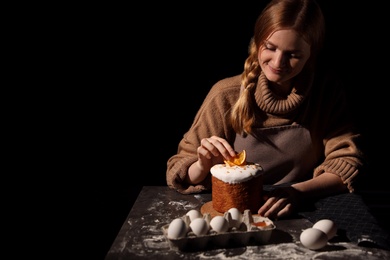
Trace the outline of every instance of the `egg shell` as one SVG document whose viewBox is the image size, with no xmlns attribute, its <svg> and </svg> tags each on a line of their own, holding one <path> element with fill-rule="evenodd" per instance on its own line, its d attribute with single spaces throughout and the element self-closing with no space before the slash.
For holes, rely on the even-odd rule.
<svg viewBox="0 0 390 260">
<path fill-rule="evenodd" d="M 328 238 L 326 234 L 322 231 L 318 229 L 314 228 L 308 228 L 303 231 L 300 236 L 300 240 L 303 246 L 312 250 L 317 250 L 322 248 L 327 244 Z"/>
<path fill-rule="evenodd" d="M 188 215 L 190 217 L 190 221 L 192 221 L 197 218 L 201 218 L 203 217 L 201 213 L 197 210 L 195 209 L 193 209 L 189 211 L 185 214 Z"/>
<path fill-rule="evenodd" d="M 243 216 L 241 212 L 236 208 L 231 208 L 227 211 L 230 212 L 231 216 L 233 220 L 238 220 L 236 221 L 242 222 L 242 218 Z"/>
<path fill-rule="evenodd" d="M 185 237 L 187 233 L 188 228 L 185 222 L 182 218 L 177 218 L 173 220 L 170 222 L 167 232 L 167 237 L 171 239 L 177 239 Z"/>
<path fill-rule="evenodd" d="M 231 226 L 234 227 L 239 228 L 243 220 L 243 214 L 236 208 L 231 208 L 228 210 L 228 214 L 229 212 L 231 216 Z"/>
<path fill-rule="evenodd" d="M 332 239 L 336 234 L 337 233 L 337 229 L 336 225 L 332 220 L 328 219 L 324 219 L 317 221 L 313 226 L 313 227 L 322 231 L 328 236 L 328 240 Z"/>
<path fill-rule="evenodd" d="M 229 228 L 229 224 L 227 220 L 222 216 L 216 216 L 212 218 L 210 222 L 210 227 L 215 231 L 218 233 L 220 233 L 227 232 Z"/>
<path fill-rule="evenodd" d="M 209 228 L 208 224 L 205 219 L 201 218 L 196 218 L 190 222 L 190 227 L 193 233 L 197 236 L 201 236 L 207 234 Z"/>
</svg>

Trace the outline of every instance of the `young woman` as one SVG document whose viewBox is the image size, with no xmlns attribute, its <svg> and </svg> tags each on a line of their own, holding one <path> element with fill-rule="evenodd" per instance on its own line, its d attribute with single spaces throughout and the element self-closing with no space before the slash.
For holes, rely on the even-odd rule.
<svg viewBox="0 0 390 260">
<path fill-rule="evenodd" d="M 264 168 L 264 184 L 272 184 L 278 187 L 267 194 L 263 204 L 258 211 L 260 215 L 272 218 L 278 218 L 290 215 L 306 200 L 341 193 L 354 192 L 354 182 L 362 170 L 363 165 L 363 154 L 359 145 L 361 136 L 354 127 L 348 114 L 345 94 L 337 78 L 319 67 L 319 57 L 324 43 L 325 25 L 323 14 L 318 4 L 313 0 L 272 0 L 264 9 L 257 20 L 242 74 L 220 80 L 211 89 L 196 115 L 192 125 L 178 145 L 178 152 L 168 160 L 166 176 L 168 186 L 184 194 L 200 192 L 211 188 L 210 168 L 216 164 L 232 158 L 241 150 L 246 149 L 247 161 L 259 163 Z"/>
</svg>

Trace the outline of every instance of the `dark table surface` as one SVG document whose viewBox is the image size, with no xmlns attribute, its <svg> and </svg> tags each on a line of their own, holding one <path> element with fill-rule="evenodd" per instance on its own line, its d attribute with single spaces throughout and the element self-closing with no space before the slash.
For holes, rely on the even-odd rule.
<svg viewBox="0 0 390 260">
<path fill-rule="evenodd" d="M 363 246 L 359 243 L 350 240 L 338 233 L 333 239 L 329 240 L 326 246 L 318 250 L 311 250 L 304 247 L 301 243 L 299 237 L 303 230 L 313 226 L 313 218 L 299 217 L 274 221 L 275 227 L 268 242 L 264 244 L 242 246 L 209 248 L 196 251 L 179 250 L 171 245 L 164 235 L 163 227 L 170 223 L 173 219 L 184 216 L 191 209 L 199 209 L 203 205 L 211 200 L 211 193 L 184 195 L 170 189 L 166 186 L 144 186 L 106 256 L 106 260 L 135 259 L 362 259 L 367 260 L 390 259 L 390 250 L 369 246 Z"/>
</svg>

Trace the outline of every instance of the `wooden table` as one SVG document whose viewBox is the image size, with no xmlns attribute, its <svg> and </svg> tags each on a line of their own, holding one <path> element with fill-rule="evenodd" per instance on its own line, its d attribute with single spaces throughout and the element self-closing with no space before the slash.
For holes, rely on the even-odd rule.
<svg viewBox="0 0 390 260">
<path fill-rule="evenodd" d="M 306 248 L 300 243 L 299 236 L 303 230 L 314 225 L 305 218 L 294 218 L 275 221 L 276 229 L 272 232 L 270 240 L 265 244 L 213 249 L 200 251 L 181 251 L 171 247 L 163 232 L 162 227 L 170 223 L 174 218 L 181 217 L 192 209 L 199 209 L 203 205 L 211 200 L 211 193 L 184 195 L 170 189 L 166 186 L 144 186 L 141 191 L 128 216 L 106 256 L 106 260 L 135 259 L 252 259 L 362 259 L 367 260 L 390 259 L 390 251 L 377 248 L 363 247 L 342 238 L 337 235 L 323 248 L 315 251 Z"/>
</svg>

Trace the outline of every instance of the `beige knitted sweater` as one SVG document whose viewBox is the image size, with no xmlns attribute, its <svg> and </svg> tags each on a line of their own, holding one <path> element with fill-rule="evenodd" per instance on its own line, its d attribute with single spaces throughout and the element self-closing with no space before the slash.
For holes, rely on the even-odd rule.
<svg viewBox="0 0 390 260">
<path fill-rule="evenodd" d="M 313 178 L 325 172 L 331 172 L 340 176 L 351 192 L 355 191 L 353 183 L 363 165 L 363 153 L 359 146 L 361 135 L 356 131 L 351 122 L 344 93 L 338 81 L 331 77 L 319 78 L 309 87 L 300 90 L 300 86 L 294 87 L 290 95 L 286 98 L 277 97 L 269 88 L 265 76 L 261 74 L 255 92 L 255 100 L 259 107 L 256 124 L 256 128 L 270 128 L 279 126 L 302 125 L 310 134 L 313 145 L 313 152 L 316 156 L 317 163 L 307 178 Z M 211 188 L 210 174 L 203 182 L 197 185 L 190 185 L 184 182 L 189 166 L 197 160 L 197 149 L 200 145 L 201 139 L 215 135 L 224 138 L 233 145 L 237 135 L 232 129 L 228 120 L 228 116 L 240 93 L 240 74 L 219 81 L 212 87 L 198 111 L 190 128 L 184 135 L 178 146 L 177 154 L 170 157 L 167 162 L 166 180 L 169 187 L 185 194 L 200 192 Z M 275 184 L 266 180 L 264 184 Z"/>
</svg>

